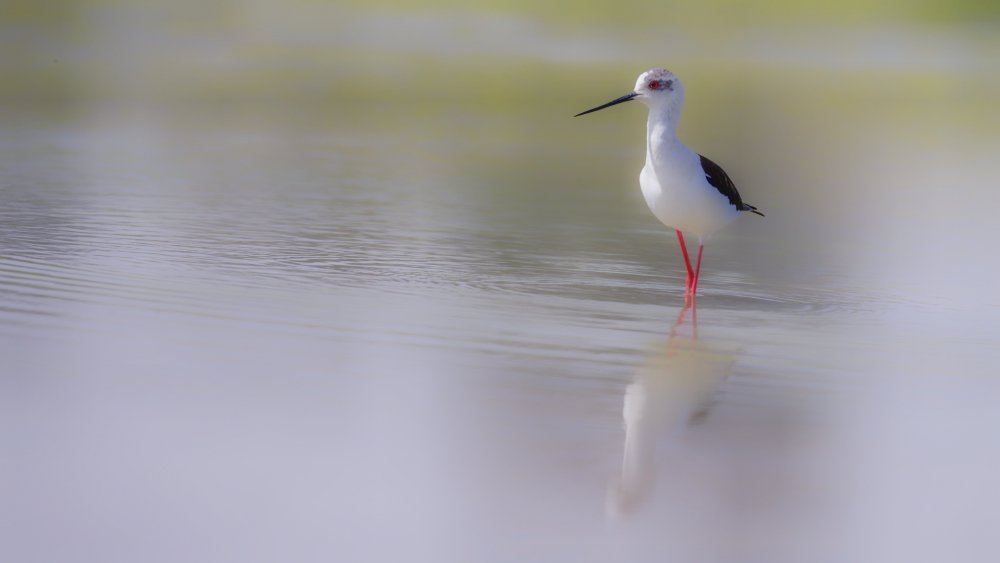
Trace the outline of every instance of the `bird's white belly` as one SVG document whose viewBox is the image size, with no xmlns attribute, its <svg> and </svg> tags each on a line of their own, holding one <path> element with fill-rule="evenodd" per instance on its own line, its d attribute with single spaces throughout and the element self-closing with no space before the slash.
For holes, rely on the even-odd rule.
<svg viewBox="0 0 1000 563">
<path fill-rule="evenodd" d="M 662 170 L 659 177 L 648 162 L 640 174 L 640 185 L 646 202 L 653 214 L 666 226 L 696 235 L 703 238 L 722 228 L 737 217 L 739 213 L 726 197 L 706 181 L 699 165 L 695 174 L 679 170 L 672 173 Z"/>
</svg>

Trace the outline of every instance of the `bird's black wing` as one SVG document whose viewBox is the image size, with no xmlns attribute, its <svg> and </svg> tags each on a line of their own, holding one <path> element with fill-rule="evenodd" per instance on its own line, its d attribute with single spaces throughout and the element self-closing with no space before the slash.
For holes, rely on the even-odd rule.
<svg viewBox="0 0 1000 563">
<path fill-rule="evenodd" d="M 758 211 L 756 207 L 743 202 L 733 182 L 724 170 L 716 163 L 704 156 L 699 154 L 701 165 L 705 174 L 707 181 L 729 200 L 731 204 L 735 206 L 737 210 L 744 211 L 749 211 L 759 215 L 764 216 L 764 214 Z"/>
</svg>

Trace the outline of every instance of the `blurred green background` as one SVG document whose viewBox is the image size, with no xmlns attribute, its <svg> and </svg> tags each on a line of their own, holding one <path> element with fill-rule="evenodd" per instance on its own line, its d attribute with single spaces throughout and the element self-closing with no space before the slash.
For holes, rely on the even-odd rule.
<svg viewBox="0 0 1000 563">
<path fill-rule="evenodd" d="M 623 72 L 629 77 L 653 65 L 680 66 L 732 85 L 733 79 L 791 67 L 819 72 L 853 70 L 878 76 L 887 71 L 919 80 L 936 72 L 961 70 L 985 60 L 995 72 L 1000 48 L 996 39 L 1000 3 L 984 1 L 916 1 L 815 3 L 785 1 L 641 2 L 637 1 L 542 3 L 500 0 L 470 4 L 444 1 L 336 2 L 306 1 L 141 2 L 108 0 L 45 2 L 10 0 L 0 7 L 0 71 L 4 73 L 0 94 L 6 99 L 62 101 L 86 99 L 243 101 L 248 100 L 290 100 L 323 104 L 351 100 L 411 101 L 416 100 L 487 101 L 499 107 L 542 99 L 568 99 L 586 82 L 604 83 Z M 900 81 L 892 95 L 907 91 L 919 95 L 912 82 Z M 941 95 L 947 86 L 942 82 L 922 95 Z M 846 86 L 840 79 L 827 86 L 837 89 Z M 996 81 L 996 74 L 979 79 Z"/>
</svg>

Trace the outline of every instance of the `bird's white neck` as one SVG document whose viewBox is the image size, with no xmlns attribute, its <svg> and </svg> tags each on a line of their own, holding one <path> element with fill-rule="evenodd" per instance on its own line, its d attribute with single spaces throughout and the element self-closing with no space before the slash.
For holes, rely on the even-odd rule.
<svg viewBox="0 0 1000 563">
<path fill-rule="evenodd" d="M 679 103 L 654 106 L 650 107 L 647 122 L 647 156 L 650 157 L 654 154 L 662 154 L 665 147 L 678 142 L 676 133 L 681 107 Z"/>
</svg>

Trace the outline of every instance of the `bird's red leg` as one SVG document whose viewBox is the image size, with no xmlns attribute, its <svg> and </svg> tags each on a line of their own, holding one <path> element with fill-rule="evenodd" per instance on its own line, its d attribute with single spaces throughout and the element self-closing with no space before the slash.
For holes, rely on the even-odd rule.
<svg viewBox="0 0 1000 563">
<path fill-rule="evenodd" d="M 679 229 L 675 229 L 687 271 L 686 284 L 686 295 L 691 294 L 695 280 L 695 274 L 692 268 L 683 235 Z"/>
<path fill-rule="evenodd" d="M 699 246 L 694 273 L 694 278 L 691 290 L 692 294 L 696 292 L 698 282 L 700 273 L 700 268 L 701 264 L 704 245 L 702 242 Z"/>
</svg>

